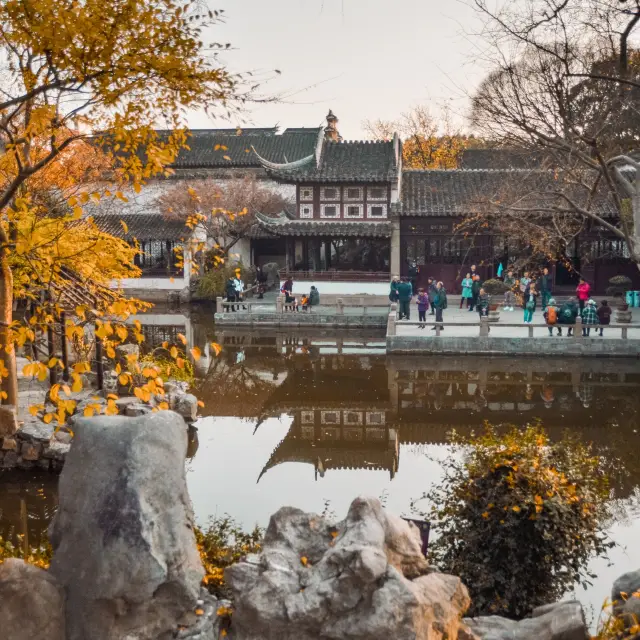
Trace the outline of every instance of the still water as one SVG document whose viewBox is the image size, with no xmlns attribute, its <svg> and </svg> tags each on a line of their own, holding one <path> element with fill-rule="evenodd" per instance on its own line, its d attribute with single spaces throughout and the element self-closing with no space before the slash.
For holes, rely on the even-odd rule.
<svg viewBox="0 0 640 640">
<path fill-rule="evenodd" d="M 592 443 L 615 464 L 611 497 L 616 515 L 610 526 L 610 537 L 619 544 L 605 558 L 592 558 L 591 569 L 599 576 L 591 588 L 574 593 L 595 616 L 617 575 L 640 566 L 640 425 L 640 368 L 635 360 L 572 360 L 386 356 L 381 333 L 355 334 L 309 330 L 283 333 L 264 329 L 258 333 L 226 330 L 215 335 L 212 325 L 199 326 L 195 340 L 204 343 L 214 338 L 224 346 L 219 358 L 205 356 L 199 364 L 198 394 L 206 404 L 191 440 L 186 474 L 198 522 L 205 523 L 210 516 L 228 514 L 246 527 L 265 526 L 271 513 L 284 504 L 343 517 L 353 497 L 363 494 L 377 496 L 394 512 L 410 516 L 410 504 L 441 477 L 440 461 L 452 454 L 447 435 L 454 429 L 466 435 L 482 427 L 484 422 L 522 424 L 541 418 L 552 438 L 560 438 L 566 429 Z M 0 535 L 11 538 L 23 534 L 23 544 L 38 544 L 57 505 L 55 477 L 0 474 Z M 149 330 L 149 341 L 172 339 L 167 327 Z"/>
</svg>

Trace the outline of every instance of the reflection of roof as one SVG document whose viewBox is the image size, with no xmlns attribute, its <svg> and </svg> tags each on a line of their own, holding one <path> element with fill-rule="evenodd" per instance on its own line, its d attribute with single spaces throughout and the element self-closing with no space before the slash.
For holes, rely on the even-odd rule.
<svg viewBox="0 0 640 640">
<path fill-rule="evenodd" d="M 343 221 L 305 220 L 292 219 L 284 213 L 276 218 L 271 218 L 258 214 L 258 225 L 263 231 L 272 236 L 330 236 L 337 237 L 353 236 L 391 238 L 392 227 L 390 222 L 365 222 Z"/>
<path fill-rule="evenodd" d="M 189 149 L 181 149 L 173 166 L 177 168 L 214 168 L 237 167 L 261 167 L 260 163 L 252 147 L 263 157 L 272 162 L 293 162 L 314 153 L 322 129 L 316 128 L 303 128 L 287 129 L 281 134 L 277 134 L 277 129 L 240 129 L 215 129 L 191 130 L 187 143 Z"/>
<path fill-rule="evenodd" d="M 117 237 L 127 240 L 136 239 L 140 241 L 155 240 L 180 241 L 191 236 L 192 230 L 187 227 L 183 219 L 168 218 L 155 214 L 140 214 L 109 215 L 111 214 L 93 216 L 96 225 L 103 231 Z M 122 226 L 124 221 L 127 230 Z"/>
<path fill-rule="evenodd" d="M 394 473 L 398 467 L 398 450 L 394 448 L 388 448 L 386 440 L 378 445 L 377 443 L 346 443 L 342 442 L 329 444 L 325 446 L 309 441 L 294 437 L 286 436 L 276 448 L 262 470 L 258 480 L 270 469 L 281 464 L 289 462 L 300 462 L 314 465 L 318 471 L 347 469 L 384 470 Z"/>
<path fill-rule="evenodd" d="M 275 178 L 290 182 L 394 182 L 397 177 L 396 151 L 394 141 L 352 141 L 336 142 L 324 140 L 319 162 L 312 158 L 302 166 L 266 167 L 270 174 Z M 256 148 L 257 153 L 264 155 Z M 289 158 L 290 163 L 295 158 Z"/>
<path fill-rule="evenodd" d="M 520 169 L 509 169 L 505 170 L 407 170 L 403 172 L 402 185 L 402 215 L 409 216 L 448 215 L 457 216 L 472 214 L 487 208 L 490 201 L 516 206 L 520 208 L 533 207 L 551 208 L 554 204 L 566 207 L 567 203 L 553 194 L 554 190 L 570 193 L 571 187 L 558 180 L 553 171 L 536 171 Z M 605 215 L 618 215 L 613 200 L 604 195 L 594 203 L 593 211 Z M 576 193 L 573 197 L 579 202 L 588 194 L 585 190 Z"/>
</svg>

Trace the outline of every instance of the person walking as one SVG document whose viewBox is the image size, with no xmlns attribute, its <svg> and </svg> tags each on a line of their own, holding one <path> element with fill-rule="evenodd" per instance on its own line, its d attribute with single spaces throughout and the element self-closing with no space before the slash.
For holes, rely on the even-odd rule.
<svg viewBox="0 0 640 640">
<path fill-rule="evenodd" d="M 432 277 L 428 277 L 427 292 L 429 299 L 431 310 L 431 314 L 429 315 L 434 315 L 435 311 L 434 302 L 437 291 L 436 281 Z"/>
<path fill-rule="evenodd" d="M 537 305 L 538 294 L 533 285 L 529 285 L 528 289 L 524 294 L 523 304 L 524 310 L 524 323 L 531 324 L 533 319 L 533 315 L 536 309 Z"/>
<path fill-rule="evenodd" d="M 480 276 L 476 274 L 475 276 L 472 276 L 473 283 L 472 284 L 472 295 L 471 302 L 469 308 L 470 312 L 474 310 L 476 306 L 481 287 Z"/>
<path fill-rule="evenodd" d="M 399 298 L 398 295 L 398 285 L 400 284 L 400 280 L 399 276 L 393 276 L 390 285 L 389 299 L 391 303 L 397 303 Z"/>
<path fill-rule="evenodd" d="M 470 273 L 467 273 L 465 278 L 461 282 L 462 289 L 462 293 L 460 303 L 460 310 L 462 308 L 465 303 L 468 310 L 473 295 L 472 290 L 473 281 Z"/>
<path fill-rule="evenodd" d="M 545 311 L 549 301 L 551 297 L 551 277 L 549 273 L 549 269 L 545 267 L 537 282 L 537 288 L 541 295 L 541 301 L 543 313 Z"/>
<path fill-rule="evenodd" d="M 557 335 L 562 337 L 562 329 L 559 323 L 559 310 L 555 298 L 550 298 L 546 308 L 543 312 L 544 317 L 548 327 L 549 332 L 549 336 L 553 336 L 553 331 L 554 325 L 557 329 Z"/>
<path fill-rule="evenodd" d="M 559 324 L 568 325 L 568 331 L 567 335 L 570 337 L 573 333 L 573 329 L 578 313 L 578 306 L 575 299 L 570 299 L 560 307 Z"/>
<path fill-rule="evenodd" d="M 448 307 L 447 294 L 442 282 L 441 281 L 436 284 L 436 292 L 433 304 L 435 307 L 435 318 L 436 324 L 432 328 L 434 331 L 439 323 L 441 331 L 444 329 L 443 323 L 443 311 Z"/>
<path fill-rule="evenodd" d="M 586 302 L 590 299 L 591 287 L 583 278 L 580 278 L 579 283 L 576 290 L 580 312 L 584 310 Z"/>
<path fill-rule="evenodd" d="M 588 337 L 590 334 L 591 326 L 596 325 L 599 323 L 596 303 L 593 299 L 589 299 L 582 310 L 581 314 L 583 325 L 583 337 Z"/>
<path fill-rule="evenodd" d="M 612 310 L 608 305 L 607 300 L 603 300 L 600 307 L 597 309 L 597 313 L 600 327 L 599 330 L 599 336 L 602 337 L 603 335 L 603 325 L 609 325 L 611 320 Z"/>
<path fill-rule="evenodd" d="M 486 292 L 484 288 L 480 288 L 476 306 L 479 316 L 480 321 L 481 323 L 483 317 L 488 317 L 489 313 L 490 301 L 490 296 Z"/>
<path fill-rule="evenodd" d="M 410 303 L 413 296 L 413 292 L 411 284 L 406 277 L 402 278 L 397 288 L 399 305 L 399 320 L 404 320 L 402 319 L 410 320 Z"/>
<path fill-rule="evenodd" d="M 516 279 L 514 275 L 512 270 L 509 270 L 504 278 L 503 282 L 508 288 L 504 295 L 504 311 L 514 311 L 515 300 L 515 296 L 514 291 L 516 284 Z"/>
<path fill-rule="evenodd" d="M 426 325 L 424 324 L 426 321 L 426 313 L 429 307 L 429 297 L 425 292 L 423 288 L 419 288 L 416 302 L 418 306 L 419 321 L 423 324 L 419 325 L 420 329 L 424 329 Z"/>
</svg>

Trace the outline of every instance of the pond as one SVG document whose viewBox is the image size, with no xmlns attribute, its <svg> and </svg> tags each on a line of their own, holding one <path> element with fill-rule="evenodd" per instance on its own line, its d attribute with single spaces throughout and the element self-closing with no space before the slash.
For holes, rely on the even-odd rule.
<svg viewBox="0 0 640 640">
<path fill-rule="evenodd" d="M 226 330 L 215 335 L 213 326 L 203 323 L 196 327 L 196 340 L 217 339 L 224 347 L 219 357 L 205 357 L 199 365 L 198 395 L 205 403 L 203 416 L 192 435 L 187 470 L 188 484 L 198 522 L 205 523 L 210 516 L 229 514 L 246 528 L 267 524 L 269 515 L 285 504 L 343 517 L 353 497 L 363 494 L 377 496 L 395 513 L 410 516 L 410 504 L 441 477 L 440 461 L 452 454 L 448 436 L 452 429 L 466 435 L 481 428 L 485 421 L 522 425 L 541 418 L 552 439 L 561 438 L 566 429 L 593 445 L 613 463 L 612 493 L 616 519 L 610 525 L 610 537 L 619 544 L 605 558 L 593 558 L 591 567 L 598 577 L 585 593 L 581 587 L 574 595 L 596 616 L 617 575 L 640 566 L 640 459 L 639 455 L 640 371 L 636 360 L 491 358 L 385 356 L 383 335 L 306 330 L 283 333 L 265 329 L 258 332 Z M 0 475 L 0 535 L 34 545 L 42 539 L 56 506 L 55 477 L 23 474 Z M 155 331 L 163 339 L 171 338 L 164 329 Z"/>
</svg>

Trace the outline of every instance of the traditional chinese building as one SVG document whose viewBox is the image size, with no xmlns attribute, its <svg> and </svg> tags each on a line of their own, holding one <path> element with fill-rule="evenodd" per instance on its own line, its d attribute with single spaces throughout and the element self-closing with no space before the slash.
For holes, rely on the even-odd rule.
<svg viewBox="0 0 640 640">
<path fill-rule="evenodd" d="M 255 150 L 268 176 L 279 183 L 295 186 L 295 208 L 292 214 L 284 213 L 276 219 L 259 216 L 258 222 L 263 235 L 253 241 L 254 259 L 259 264 L 279 254 L 286 272 L 297 281 L 307 290 L 310 284 L 315 284 L 325 293 L 356 293 L 386 294 L 392 268 L 392 238 L 395 232 L 397 246 L 399 242 L 398 227 L 394 225 L 399 207 L 401 171 L 401 143 L 396 135 L 392 141 L 343 141 L 337 130 L 337 119 L 330 111 L 324 133 L 313 154 L 294 162 L 280 163 L 269 161 Z"/>
</svg>

